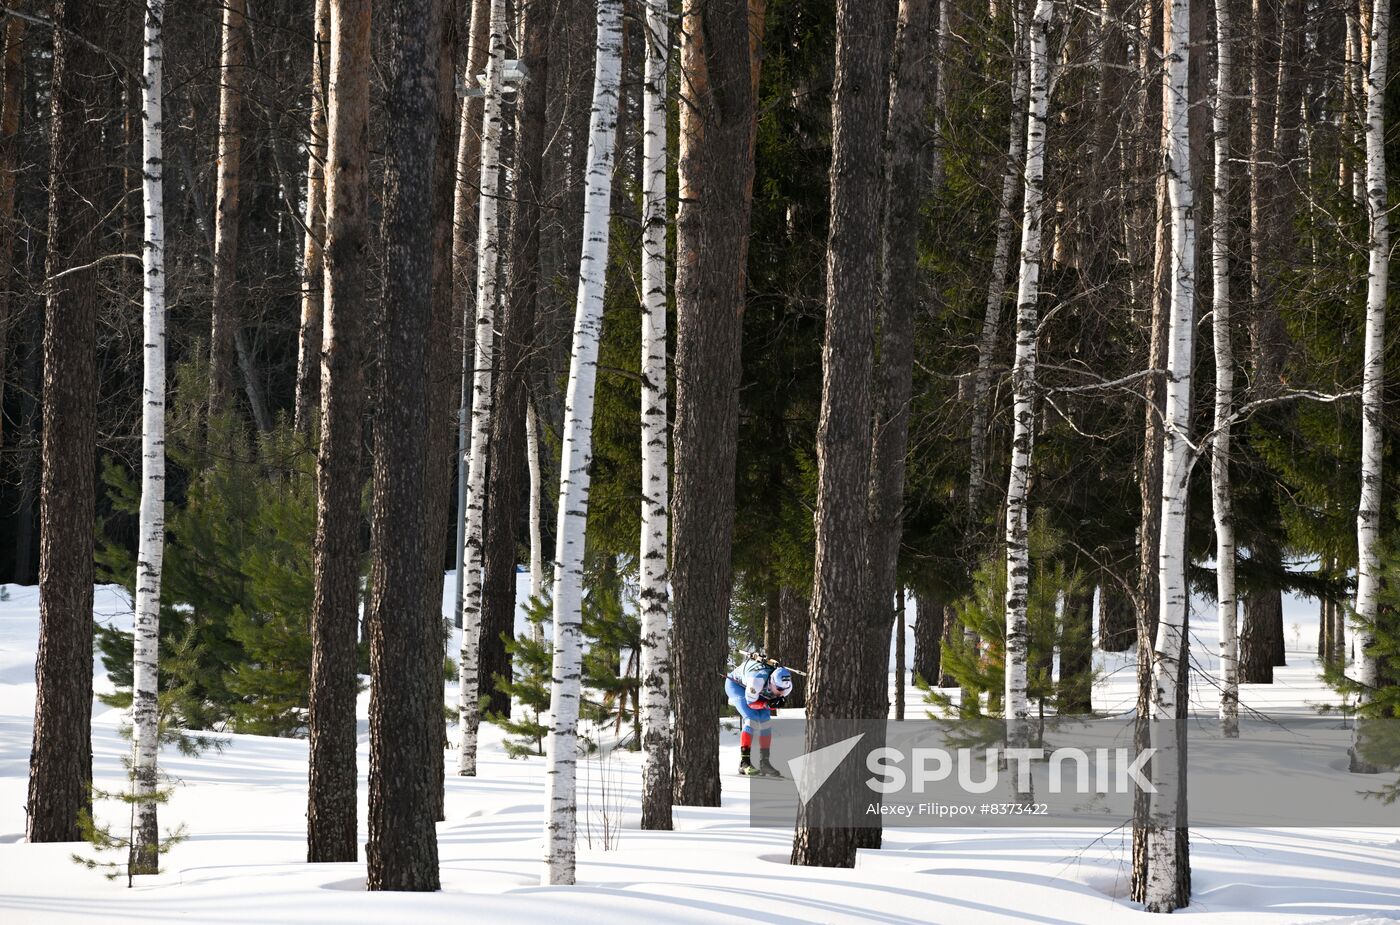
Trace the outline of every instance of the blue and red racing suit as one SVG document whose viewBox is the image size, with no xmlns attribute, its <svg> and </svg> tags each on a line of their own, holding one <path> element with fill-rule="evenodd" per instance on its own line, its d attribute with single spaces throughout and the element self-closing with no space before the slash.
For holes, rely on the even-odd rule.
<svg viewBox="0 0 1400 925">
<path fill-rule="evenodd" d="M 726 694 L 730 703 L 736 708 L 743 720 L 740 741 L 741 747 L 746 750 L 751 747 L 755 731 L 758 735 L 760 749 L 765 752 L 770 748 L 772 737 L 771 724 L 773 708 L 771 703 L 783 696 L 771 688 L 770 679 L 776 669 L 755 659 L 748 659 L 729 673 L 725 681 Z"/>
</svg>

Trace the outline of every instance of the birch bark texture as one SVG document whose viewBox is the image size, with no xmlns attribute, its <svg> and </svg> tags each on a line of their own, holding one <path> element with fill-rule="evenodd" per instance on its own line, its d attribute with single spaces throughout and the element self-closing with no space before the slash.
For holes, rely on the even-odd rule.
<svg viewBox="0 0 1400 925">
<path fill-rule="evenodd" d="M 158 873 L 159 837 L 157 822 L 157 757 L 159 746 L 158 672 L 161 581 L 164 543 L 165 466 L 166 322 L 165 304 L 162 93 L 164 0 L 146 0 L 145 9 L 143 63 L 141 80 L 144 246 L 142 452 L 141 490 L 135 604 L 132 725 L 135 756 L 132 775 L 136 800 L 136 820 L 129 867 L 132 874 Z"/>
<path fill-rule="evenodd" d="M 479 671 L 483 579 L 482 564 L 487 447 L 491 429 L 495 307 L 498 296 L 500 244 L 499 207 L 500 156 L 503 115 L 502 98 L 507 26 L 505 0 L 491 0 L 479 183 L 475 334 L 471 426 L 471 445 L 469 457 L 463 554 L 462 642 L 459 663 L 459 724 L 458 775 L 476 775 L 477 738 L 480 720 Z"/>
<path fill-rule="evenodd" d="M 1212 265 L 1212 324 L 1215 370 L 1215 391 L 1213 433 L 1211 444 L 1211 481 L 1214 525 L 1216 534 L 1217 614 L 1219 634 L 1220 684 L 1219 722 L 1223 736 L 1238 737 L 1238 614 L 1236 584 L 1236 551 L 1232 493 L 1229 468 L 1234 367 L 1231 333 L 1230 247 L 1230 120 L 1233 88 L 1232 26 L 1228 1 L 1216 0 L 1215 5 L 1216 31 L 1216 86 L 1213 119 L 1214 149 L 1214 175 L 1212 189 L 1211 257 Z"/>
<path fill-rule="evenodd" d="M 330 38 L 330 0 L 315 0 L 312 54 L 311 109 L 307 145 L 307 180 L 302 267 L 302 302 L 294 406 L 294 430 L 305 437 L 312 432 L 317 409 L 316 396 L 320 370 L 319 358 L 324 314 L 324 269 L 323 248 L 325 235 L 327 128 L 326 104 Z"/>
<path fill-rule="evenodd" d="M 594 398 L 608 255 L 612 174 L 619 99 L 622 44 L 622 0 L 598 0 L 596 12 L 597 37 L 593 96 L 585 187 L 584 224 L 569 379 L 566 395 L 553 600 L 553 654 L 549 732 L 546 753 L 544 885 L 572 885 L 575 880 L 577 813 L 576 779 L 582 664 L 581 616 L 584 549 L 589 498 Z"/>
<path fill-rule="evenodd" d="M 544 588 L 544 574 L 541 506 L 543 491 L 539 439 L 539 423 L 534 400 L 527 397 L 526 426 L 526 450 L 529 479 L 529 501 L 530 595 L 533 600 L 539 598 Z M 542 628 L 536 623 L 537 630 Z"/>
<path fill-rule="evenodd" d="M 1015 356 L 1013 367 L 1013 438 L 1005 520 L 1006 561 L 1004 706 L 1008 748 L 1026 748 L 1030 707 L 1028 693 L 1028 602 L 1029 590 L 1028 491 L 1035 433 L 1035 399 L 1037 372 L 1038 310 L 1044 203 L 1044 174 L 1049 86 L 1048 34 L 1053 14 L 1053 0 L 1037 0 L 1028 29 L 1028 97 L 1020 267 L 1018 284 Z"/>
<path fill-rule="evenodd" d="M 541 291 L 542 208 L 548 194 L 544 156 L 549 130 L 547 117 L 551 58 L 558 58 L 551 37 L 558 5 L 541 0 L 518 4 L 516 55 L 529 79 L 519 88 L 508 175 L 511 180 L 509 214 L 501 220 L 509 229 L 503 245 L 502 276 L 505 281 L 497 330 L 495 394 L 487 458 L 486 495 L 489 499 L 483 537 L 483 582 L 478 673 L 481 696 L 491 697 L 498 677 L 511 678 L 514 666 L 504 640 L 513 638 L 518 604 L 516 568 L 520 561 L 519 530 L 527 467 L 524 431 L 531 378 L 537 369 L 541 337 L 537 336 Z M 511 705 L 502 702 L 502 713 Z"/>
<path fill-rule="evenodd" d="M 1015 62 L 1012 83 L 1012 103 L 1008 129 L 1008 142 L 999 197 L 993 260 L 985 304 L 982 330 L 978 344 L 977 365 L 973 375 L 973 405 L 970 429 L 970 469 L 967 498 L 969 523 L 976 524 L 986 477 L 991 398 L 992 366 L 1000 336 L 1002 308 L 1005 297 L 1012 239 L 1015 228 L 1014 211 L 1018 174 L 1022 172 L 1025 153 L 1026 134 L 1023 130 L 1028 71 Z M 1018 34 L 1015 48 L 1022 50 L 1025 46 Z M 940 85 L 946 81 L 940 76 Z"/>
<path fill-rule="evenodd" d="M 1388 295 L 1390 234 L 1389 230 L 1384 105 L 1388 63 L 1389 0 L 1374 0 L 1370 25 L 1370 62 L 1366 77 L 1366 201 L 1370 223 L 1368 281 L 1362 395 L 1362 451 L 1361 492 L 1357 515 L 1358 581 L 1356 600 L 1355 681 L 1360 685 L 1359 705 L 1365 705 L 1380 682 L 1379 660 L 1374 650 L 1382 576 L 1381 541 L 1382 470 L 1384 446 L 1384 390 L 1386 306 Z M 1361 754 L 1362 723 L 1358 721 L 1350 757 L 1351 771 L 1372 774 L 1378 769 Z"/>
<path fill-rule="evenodd" d="M 643 163 L 641 421 L 642 491 L 639 598 L 641 610 L 642 741 L 644 756 L 641 828 L 651 830 L 672 829 L 671 748 L 669 662 L 670 610 L 668 535 L 669 499 L 667 401 L 667 98 L 670 39 L 666 0 L 647 0 L 643 119 Z"/>
<path fill-rule="evenodd" d="M 1149 736 L 1155 752 L 1149 769 L 1157 793 L 1149 794 L 1145 836 L 1147 868 L 1141 900 L 1149 912 L 1170 912 L 1189 903 L 1189 878 L 1179 833 L 1179 810 L 1184 804 L 1187 780 L 1181 769 L 1178 712 L 1188 599 L 1186 579 L 1186 541 L 1188 488 L 1194 453 L 1190 441 L 1192 368 L 1195 336 L 1196 238 L 1191 151 L 1188 118 L 1190 104 L 1188 80 L 1191 0 L 1171 0 L 1164 80 L 1165 134 L 1165 177 L 1169 203 L 1170 283 L 1161 501 L 1162 517 L 1158 551 L 1158 625 L 1153 647 Z"/>
<path fill-rule="evenodd" d="M 457 570 L 453 613 L 456 626 L 461 629 L 465 581 L 462 564 L 465 553 L 468 462 L 471 441 L 470 426 L 474 364 L 476 259 L 479 240 L 477 218 L 479 190 L 478 185 L 480 170 L 482 116 L 485 104 L 482 96 L 467 96 L 460 107 L 453 203 L 453 296 L 461 305 L 461 373 L 457 439 L 457 507 L 455 551 Z M 464 85 L 475 88 L 486 66 L 490 30 L 490 0 L 472 0 Z"/>
<path fill-rule="evenodd" d="M 245 78 L 247 0 L 225 0 L 222 6 L 220 78 L 213 283 L 210 343 L 209 417 L 211 421 L 232 410 L 236 356 L 235 350 L 237 319 L 234 303 L 239 235 L 243 89 Z"/>
<path fill-rule="evenodd" d="M 18 234 L 13 225 L 17 179 L 17 163 L 25 71 L 23 56 L 26 21 L 11 15 L 5 23 L 3 31 L 4 45 L 3 63 L 0 67 L 0 278 L 7 281 L 0 289 L 0 409 L 3 405 L 7 378 L 8 335 L 11 325 L 11 281 L 15 266 L 14 257 Z M 0 446 L 4 445 L 5 430 L 4 415 L 0 413 Z"/>
<path fill-rule="evenodd" d="M 1371 18 L 1370 65 L 1366 77 L 1366 199 L 1370 224 L 1368 280 L 1362 396 L 1362 451 L 1361 492 L 1357 518 L 1358 580 L 1356 599 L 1356 681 L 1362 686 L 1360 700 L 1364 703 L 1379 683 L 1378 659 L 1373 650 L 1381 581 L 1381 511 L 1384 417 L 1384 344 L 1388 290 L 1390 234 L 1388 225 L 1387 178 L 1384 144 L 1384 93 L 1387 79 L 1389 0 L 1375 0 Z M 1353 753 L 1353 765 L 1357 767 L 1360 757 Z"/>
<path fill-rule="evenodd" d="M 356 648 L 360 618 L 363 422 L 369 305 L 365 267 L 369 250 L 368 175 L 369 76 L 362 64 L 370 53 L 371 0 L 330 0 L 327 93 L 326 239 L 324 248 L 323 315 L 320 345 L 320 438 L 317 453 L 317 530 L 313 553 L 313 600 L 309 623 L 312 644 L 308 735 L 309 743 L 307 852 L 309 862 L 346 862 L 358 860 L 357 737 L 355 707 L 358 690 Z"/>
</svg>

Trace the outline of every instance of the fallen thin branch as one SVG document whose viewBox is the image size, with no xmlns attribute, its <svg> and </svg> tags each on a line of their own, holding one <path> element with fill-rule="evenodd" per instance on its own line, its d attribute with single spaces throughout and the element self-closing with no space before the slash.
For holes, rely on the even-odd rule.
<svg viewBox="0 0 1400 925">
<path fill-rule="evenodd" d="M 105 264 L 125 259 L 129 259 L 141 262 L 143 257 L 139 254 L 119 253 L 102 256 L 87 264 L 71 267 L 46 278 L 45 283 L 50 284 L 59 279 L 68 275 L 92 269 Z"/>
</svg>

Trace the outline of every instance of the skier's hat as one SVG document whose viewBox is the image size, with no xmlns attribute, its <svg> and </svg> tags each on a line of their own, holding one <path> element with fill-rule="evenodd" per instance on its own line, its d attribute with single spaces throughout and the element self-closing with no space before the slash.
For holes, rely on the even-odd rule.
<svg viewBox="0 0 1400 925">
<path fill-rule="evenodd" d="M 792 673 L 787 667 L 779 667 L 774 669 L 769 678 L 769 686 L 772 691 L 784 697 L 791 693 L 793 686 Z"/>
</svg>

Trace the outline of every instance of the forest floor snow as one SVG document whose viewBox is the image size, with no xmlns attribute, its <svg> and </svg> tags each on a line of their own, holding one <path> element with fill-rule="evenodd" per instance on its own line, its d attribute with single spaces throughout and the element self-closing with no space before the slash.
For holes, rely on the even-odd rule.
<svg viewBox="0 0 1400 925">
<path fill-rule="evenodd" d="M 159 760 L 178 785 L 161 814 L 162 828 L 184 825 L 189 836 L 164 859 L 165 874 L 140 878 L 133 890 L 73 863 L 71 853 L 94 854 L 84 845 L 23 842 L 27 765 L 31 739 L 38 612 L 37 589 L 11 586 L 0 608 L 0 922 L 348 923 L 507 923 L 519 925 L 759 922 L 769 923 L 1031 923 L 1035 924 L 1157 922 L 1126 899 L 1131 836 L 1126 830 L 929 828 L 886 830 L 883 851 L 862 851 L 853 871 L 788 866 L 791 831 L 749 827 L 747 780 L 725 774 L 721 808 L 677 808 L 674 833 L 639 830 L 640 758 L 627 752 L 581 763 L 578 886 L 540 888 L 543 761 L 508 759 L 496 727 L 484 726 L 478 777 L 456 777 L 449 753 L 445 821 L 438 825 L 443 890 L 433 894 L 367 893 L 364 863 L 305 864 L 306 741 L 229 734 L 222 750 L 191 759 L 166 748 Z M 1211 829 L 1192 836 L 1193 900 L 1181 914 L 1209 923 L 1400 922 L 1400 829 Z M 1265 711 L 1305 712 L 1333 697 L 1321 684 L 1309 651 L 1316 624 L 1291 633 L 1289 661 L 1272 687 L 1246 687 L 1243 703 Z M 114 791 L 124 785 L 122 713 L 95 702 L 93 724 L 96 785 Z M 1096 708 L 1120 709 L 1133 699 L 1127 656 L 1100 656 Z M 95 607 L 98 620 L 130 628 L 130 605 L 119 588 L 99 587 Z M 364 837 L 368 736 L 363 695 L 360 715 L 361 841 Z M 1210 670 L 1214 630 L 1192 636 L 1198 669 Z M 721 734 L 722 766 L 727 772 L 737 764 L 737 733 L 730 723 Z M 1200 671 L 1192 698 L 1213 713 L 1215 694 Z M 99 820 L 121 825 L 124 808 L 113 802 L 98 805 Z M 97 689 L 110 687 L 98 662 Z"/>
</svg>

